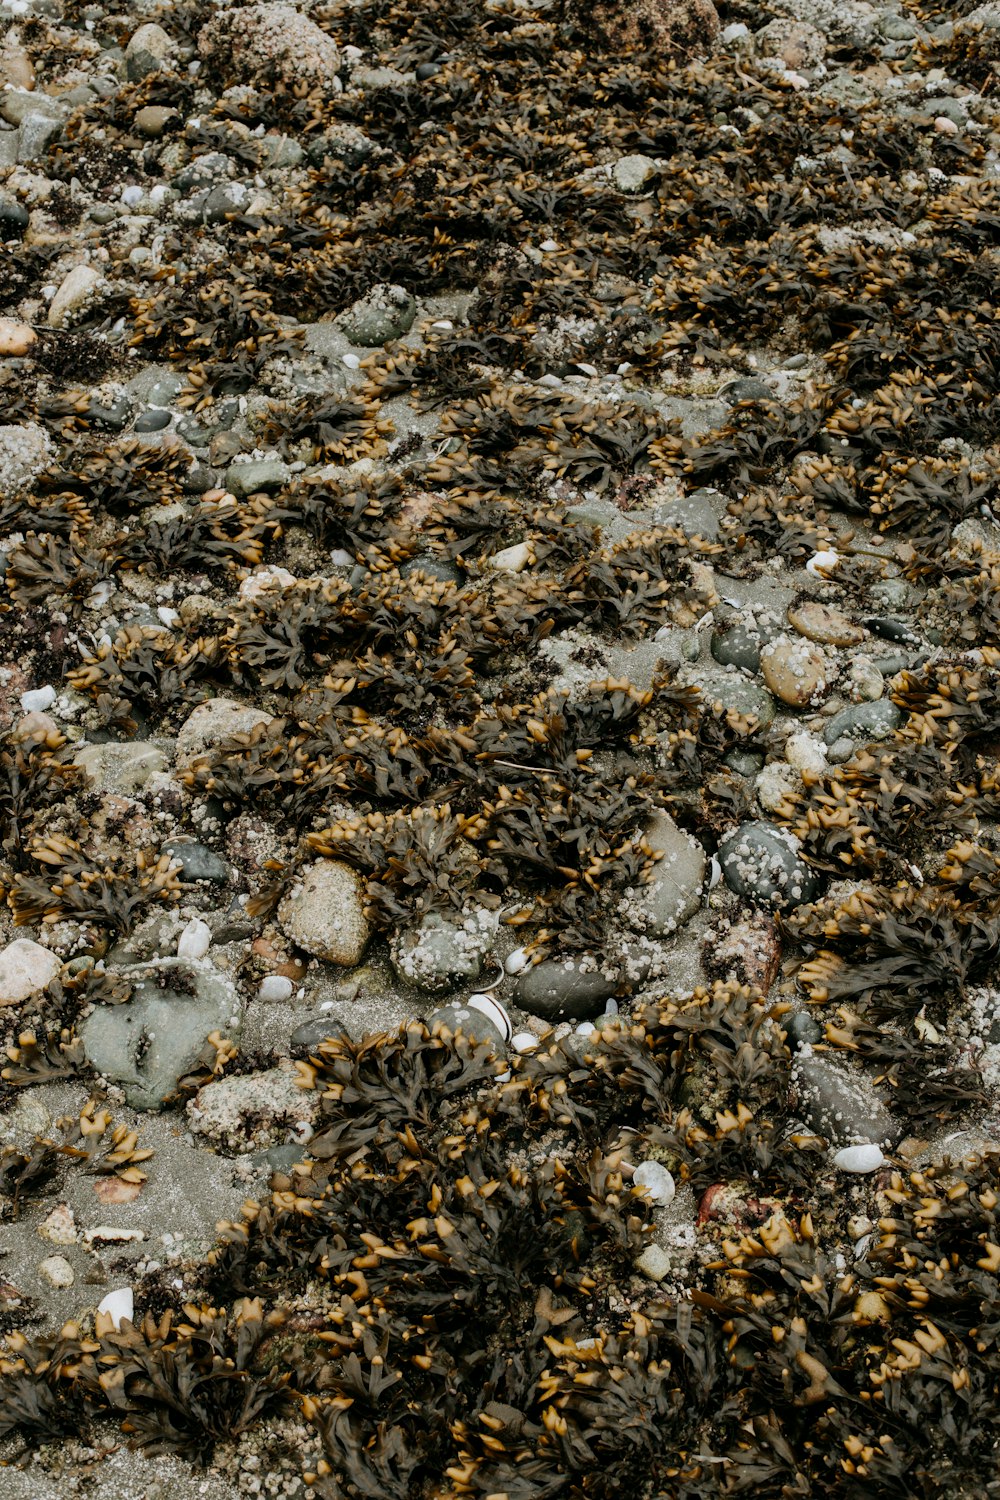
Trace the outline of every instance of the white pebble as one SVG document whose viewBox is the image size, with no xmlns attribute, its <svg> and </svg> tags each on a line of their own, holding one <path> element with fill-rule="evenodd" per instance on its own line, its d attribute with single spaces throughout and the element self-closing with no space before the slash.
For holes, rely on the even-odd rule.
<svg viewBox="0 0 1000 1500">
<path fill-rule="evenodd" d="M 157 607 L 156 613 L 161 622 L 167 627 L 171 628 L 181 620 L 179 612 L 167 605 L 162 605 Z"/>
<path fill-rule="evenodd" d="M 44 712 L 52 706 L 56 699 L 56 689 L 49 684 L 41 688 L 24 692 L 20 697 L 21 708 L 27 713 L 34 712 Z"/>
<path fill-rule="evenodd" d="M 332 550 L 330 556 L 331 565 L 337 567 L 352 567 L 355 561 L 354 555 L 345 549 L 340 548 Z"/>
<path fill-rule="evenodd" d="M 514 950 L 509 954 L 504 963 L 505 972 L 510 975 L 518 974 L 524 970 L 528 963 L 527 951 L 522 947 Z"/>
<path fill-rule="evenodd" d="M 666 1206 L 673 1200 L 676 1190 L 675 1182 L 673 1176 L 661 1163 L 652 1160 L 648 1160 L 641 1163 L 635 1170 L 633 1176 L 633 1184 L 643 1188 L 652 1201 L 661 1206 Z"/>
<path fill-rule="evenodd" d="M 551 238 L 541 242 L 541 243 L 539 248 L 544 252 L 550 253 L 558 250 L 558 243 Z"/>
<path fill-rule="evenodd" d="M 349 352 L 342 356 L 342 363 L 347 367 L 354 370 L 359 368 L 361 362 L 359 356 L 353 353 Z"/>
<path fill-rule="evenodd" d="M 288 977 L 280 975 L 269 975 L 262 980 L 258 993 L 260 999 L 266 1001 L 284 1001 L 291 997 L 293 990 L 293 983 Z"/>
<path fill-rule="evenodd" d="M 179 957 L 191 960 L 198 960 L 206 954 L 211 942 L 211 930 L 207 923 L 195 917 L 185 927 L 178 940 L 177 953 Z"/>
<path fill-rule="evenodd" d="M 815 553 L 806 563 L 805 567 L 807 571 L 817 576 L 821 576 L 823 570 L 831 570 L 839 560 L 839 555 L 835 550 L 829 549 Z"/>
<path fill-rule="evenodd" d="M 526 1031 L 515 1033 L 511 1040 L 511 1045 L 513 1049 L 519 1053 L 523 1053 L 534 1050 L 538 1045 L 538 1039 L 533 1033 Z"/>
<path fill-rule="evenodd" d="M 867 1174 L 875 1171 L 884 1164 L 885 1158 L 880 1148 L 871 1142 L 865 1144 L 846 1147 L 836 1152 L 833 1158 L 834 1165 L 842 1171 L 859 1174 Z"/>
<path fill-rule="evenodd" d="M 124 188 L 121 195 L 122 202 L 127 206 L 135 206 L 140 202 L 143 195 L 143 191 L 141 187 L 135 185 L 131 185 Z"/>
<path fill-rule="evenodd" d="M 97 1311 L 111 1316 L 115 1331 L 119 1330 L 123 1319 L 131 1323 L 134 1318 L 134 1300 L 132 1288 L 126 1288 L 117 1289 L 106 1295 L 98 1305 Z"/>
</svg>

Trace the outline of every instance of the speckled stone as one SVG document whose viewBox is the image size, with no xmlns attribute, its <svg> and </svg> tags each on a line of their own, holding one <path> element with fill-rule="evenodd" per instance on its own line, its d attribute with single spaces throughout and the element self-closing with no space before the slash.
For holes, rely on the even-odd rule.
<svg viewBox="0 0 1000 1500">
<path fill-rule="evenodd" d="M 352 868 L 340 861 L 323 859 L 304 867 L 297 883 L 281 903 L 278 913 L 279 924 L 290 939 L 307 953 L 342 966 L 352 966 L 360 962 L 370 935 L 370 928 L 364 913 L 364 890 L 360 878 Z"/>
<path fill-rule="evenodd" d="M 669 814 L 661 811 L 656 813 L 645 831 L 645 837 L 651 848 L 660 853 L 660 859 L 653 865 L 649 882 L 639 886 L 622 901 L 620 911 L 630 924 L 651 936 L 665 937 L 675 932 L 699 908 L 706 866 L 706 855 L 698 841 L 681 829 Z"/>
<path fill-rule="evenodd" d="M 810 901 L 818 886 L 816 874 L 800 856 L 798 842 L 791 833 L 766 822 L 761 821 L 742 824 L 720 842 L 718 854 L 726 884 L 738 894 L 779 907 L 787 907 Z"/>
<path fill-rule="evenodd" d="M 880 699 L 875 701 L 853 705 L 834 715 L 824 728 L 823 737 L 826 744 L 831 747 L 837 740 L 845 737 L 860 744 L 890 738 L 902 721 L 901 710 L 889 699 Z"/>
<path fill-rule="evenodd" d="M 862 1088 L 839 1062 L 805 1047 L 796 1054 L 792 1077 L 802 1111 L 811 1129 L 825 1137 L 832 1146 L 839 1147 L 862 1142 L 893 1143 L 902 1132 L 890 1112 L 870 1087 Z"/>
<path fill-rule="evenodd" d="M 839 610 L 817 601 L 805 600 L 789 607 L 787 614 L 789 622 L 798 633 L 814 642 L 842 647 L 860 644 L 864 637 L 864 631 Z"/>
<path fill-rule="evenodd" d="M 734 674 L 710 678 L 702 684 L 701 689 L 708 702 L 720 702 L 724 709 L 732 710 L 741 715 L 755 717 L 762 728 L 768 727 L 774 719 L 775 707 L 772 697 L 765 689 Z"/>
<path fill-rule="evenodd" d="M 825 694 L 827 687 L 827 664 L 825 656 L 817 647 L 806 644 L 804 640 L 784 637 L 768 644 L 761 652 L 761 669 L 766 685 L 775 696 L 790 707 L 802 708 L 817 701 Z"/>
</svg>

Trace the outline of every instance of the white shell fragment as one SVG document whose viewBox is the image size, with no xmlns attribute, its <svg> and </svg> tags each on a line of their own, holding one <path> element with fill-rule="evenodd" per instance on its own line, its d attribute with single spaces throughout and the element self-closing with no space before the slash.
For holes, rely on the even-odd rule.
<svg viewBox="0 0 1000 1500">
<path fill-rule="evenodd" d="M 534 1050 L 538 1045 L 538 1039 L 533 1033 L 526 1031 L 515 1033 L 511 1040 L 511 1045 L 513 1049 L 519 1053 L 525 1053 Z"/>
<path fill-rule="evenodd" d="M 648 1160 L 641 1163 L 633 1173 L 633 1185 L 641 1187 L 652 1201 L 660 1206 L 666 1206 L 673 1200 L 676 1190 L 675 1182 L 673 1176 L 661 1163 L 652 1160 Z"/>
<path fill-rule="evenodd" d="M 477 993 L 470 996 L 467 1002 L 470 1008 L 477 1010 L 495 1025 L 507 1041 L 511 1039 L 513 1028 L 509 1017 L 506 1011 L 492 996 L 482 993 Z"/>
<path fill-rule="evenodd" d="M 114 1290 L 106 1295 L 99 1304 L 97 1309 L 98 1313 L 105 1313 L 111 1316 L 115 1330 L 119 1330 L 123 1319 L 132 1322 L 134 1318 L 134 1303 L 133 1292 L 131 1288 L 127 1287 Z"/>
<path fill-rule="evenodd" d="M 191 960 L 198 960 L 206 954 L 211 942 L 211 930 L 207 923 L 195 917 L 184 928 L 178 940 L 177 953 L 179 957 Z"/>
<path fill-rule="evenodd" d="M 839 555 L 834 549 L 819 551 L 811 556 L 805 564 L 805 570 L 817 576 L 821 576 L 822 571 L 832 569 L 839 560 Z"/>
<path fill-rule="evenodd" d="M 865 1144 L 845 1147 L 835 1153 L 833 1160 L 834 1165 L 843 1171 L 859 1174 L 872 1173 L 884 1164 L 885 1158 L 880 1148 L 871 1142 Z"/>
<path fill-rule="evenodd" d="M 510 953 L 504 962 L 504 969 L 507 974 L 512 975 L 522 972 L 527 965 L 528 961 L 526 950 L 522 948 L 517 948 Z"/>
</svg>

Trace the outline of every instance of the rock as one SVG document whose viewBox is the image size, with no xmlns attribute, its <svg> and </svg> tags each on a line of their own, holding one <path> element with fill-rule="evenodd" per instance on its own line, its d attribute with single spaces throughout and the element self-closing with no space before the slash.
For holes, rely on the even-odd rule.
<svg viewBox="0 0 1000 1500">
<path fill-rule="evenodd" d="M 779 635 L 779 627 L 772 617 L 763 612 L 759 616 L 750 610 L 727 610 L 716 611 L 717 628 L 712 631 L 711 652 L 714 659 L 722 665 L 731 665 L 753 673 L 760 669 L 761 649 Z"/>
<path fill-rule="evenodd" d="M 37 334 L 30 325 L 12 318 L 0 318 L 0 357 L 24 357 L 37 341 Z"/>
<path fill-rule="evenodd" d="M 746 401 L 772 401 L 776 399 L 774 392 L 758 377 L 742 377 L 731 381 L 719 389 L 719 397 L 731 405 Z"/>
<path fill-rule="evenodd" d="M 755 789 L 758 801 L 765 811 L 776 812 L 783 806 L 787 799 L 801 789 L 801 777 L 795 769 L 786 763 L 772 762 L 761 770 L 755 780 Z"/>
<path fill-rule="evenodd" d="M 231 463 L 227 469 L 226 480 L 228 489 L 237 496 L 244 496 L 259 492 L 270 492 L 282 488 L 291 479 L 291 471 L 287 465 L 278 459 L 262 459 Z"/>
<path fill-rule="evenodd" d="M 263 1072 L 227 1077 L 205 1084 L 187 1104 L 186 1112 L 190 1130 L 227 1154 L 241 1155 L 285 1142 L 291 1130 L 307 1140 L 320 1102 L 320 1093 L 300 1088 L 296 1073 L 290 1066 L 274 1068 Z"/>
<path fill-rule="evenodd" d="M 197 962 L 206 955 L 211 944 L 212 935 L 210 926 L 201 919 L 193 918 L 187 924 L 180 934 L 177 944 L 177 957 Z"/>
<path fill-rule="evenodd" d="M 87 265 L 78 265 L 69 272 L 60 285 L 49 307 L 47 320 L 50 327 L 59 329 L 67 327 L 77 313 L 92 301 L 102 283 L 102 277 L 98 271 Z"/>
<path fill-rule="evenodd" d="M 862 1086 L 836 1061 L 812 1050 L 811 1046 L 802 1044 L 795 1055 L 792 1077 L 799 1099 L 799 1104 L 811 1129 L 825 1137 L 835 1147 L 866 1141 L 876 1141 L 886 1144 L 898 1139 L 901 1132 L 888 1109 L 868 1085 Z"/>
<path fill-rule="evenodd" d="M 44 428 L 33 422 L 0 426 L 0 498 L 12 498 L 26 488 L 34 478 L 46 468 L 54 452 L 50 438 Z"/>
<path fill-rule="evenodd" d="M 641 57 L 700 54 L 710 52 L 721 31 L 719 17 L 711 0 L 600 0 L 595 4 L 588 0 L 576 0 L 572 8 L 589 31 L 595 31 L 604 48 L 615 56 L 636 54 Z"/>
<path fill-rule="evenodd" d="M 786 637 L 781 637 L 763 647 L 761 654 L 761 669 L 766 685 L 775 696 L 788 706 L 801 708 L 819 702 L 827 690 L 827 661 L 821 650 L 802 641 Z"/>
<path fill-rule="evenodd" d="M 489 566 L 499 570 L 518 573 L 529 565 L 532 560 L 532 550 L 529 544 L 525 542 L 521 542 L 502 549 L 493 554 L 488 560 Z"/>
<path fill-rule="evenodd" d="M 32 90 L 35 82 L 35 71 L 29 55 L 21 43 L 19 32 L 13 28 L 7 32 L 0 46 L 0 83 L 16 89 Z"/>
<path fill-rule="evenodd" d="M 779 57 L 786 67 L 794 70 L 815 68 L 823 62 L 826 50 L 826 37 L 816 26 L 800 21 L 792 21 L 780 18 L 770 22 L 754 34 L 754 49 L 760 57 Z"/>
<path fill-rule="evenodd" d="M 837 1151 L 833 1158 L 834 1165 L 842 1171 L 858 1174 L 868 1174 L 877 1170 L 885 1163 L 885 1158 L 880 1148 L 876 1145 L 869 1143 L 850 1146 Z"/>
<path fill-rule="evenodd" d="M 767 995 L 777 976 L 782 958 L 782 945 L 775 922 L 766 912 L 758 911 L 712 931 L 705 942 L 702 959 L 706 973 L 711 977 L 725 980 L 733 978 L 740 984 L 757 988 Z"/>
<path fill-rule="evenodd" d="M 213 851 L 196 842 L 178 839 L 165 842 L 161 850 L 180 864 L 180 875 L 185 882 L 205 881 L 221 885 L 229 884 L 231 874 L 229 864 Z"/>
<path fill-rule="evenodd" d="M 657 164 L 649 157 L 638 153 L 620 158 L 613 166 L 612 177 L 616 187 L 623 193 L 634 194 L 641 192 L 660 173 Z"/>
<path fill-rule="evenodd" d="M 158 105 L 149 105 L 140 109 L 135 115 L 134 124 L 136 131 L 142 136 L 155 139 L 161 137 L 170 121 L 179 118 L 177 110 L 170 106 Z"/>
<path fill-rule="evenodd" d="M 64 1257 L 59 1255 L 55 1255 L 44 1258 L 38 1265 L 38 1270 L 43 1279 L 52 1287 L 56 1289 L 66 1289 L 74 1284 L 75 1276 L 72 1267 Z"/>
<path fill-rule="evenodd" d="M 285 975 L 268 975 L 262 980 L 258 992 L 258 998 L 266 1002 L 274 1001 L 279 1002 L 290 999 L 294 988 L 292 981 Z"/>
<path fill-rule="evenodd" d="M 902 721 L 901 710 L 887 698 L 874 701 L 853 705 L 840 711 L 832 717 L 824 728 L 823 737 L 827 746 L 833 746 L 838 739 L 846 738 L 856 743 L 867 743 L 890 738 Z"/>
<path fill-rule="evenodd" d="M 247 734 L 258 724 L 271 722 L 272 716 L 257 708 L 223 697 L 214 697 L 198 705 L 183 723 L 177 735 L 177 754 L 179 759 L 188 761 L 214 748 L 230 737 L 239 734 Z"/>
<path fill-rule="evenodd" d="M 166 957 L 123 970 L 135 985 L 130 1000 L 116 1006 L 98 1006 L 79 1026 L 86 1056 L 97 1072 L 123 1087 L 128 1105 L 139 1110 L 159 1110 L 175 1091 L 179 1080 L 195 1065 L 210 1033 L 218 1031 L 231 1040 L 237 1040 L 242 1024 L 242 1006 L 231 980 L 218 971 L 177 958 Z"/>
<path fill-rule="evenodd" d="M 364 914 L 364 885 L 356 872 L 348 865 L 336 860 L 318 860 L 302 869 L 299 881 L 279 906 L 278 921 L 283 931 L 296 945 L 312 955 L 343 966 L 352 966 L 360 962 L 370 934 L 369 924 Z"/>
<path fill-rule="evenodd" d="M 847 687 L 852 702 L 872 702 L 880 699 L 884 691 L 884 678 L 882 672 L 868 657 L 859 656 L 851 658 L 848 669 L 848 680 Z"/>
<path fill-rule="evenodd" d="M 21 1004 L 42 991 L 60 972 L 62 964 L 54 953 L 29 939 L 17 939 L 0 950 L 0 1006 L 4 1007 Z"/>
<path fill-rule="evenodd" d="M 24 692 L 20 696 L 20 705 L 25 714 L 43 713 L 51 707 L 56 701 L 56 689 L 49 683 L 41 688 Z"/>
<path fill-rule="evenodd" d="M 225 78 L 252 82 L 257 74 L 275 68 L 287 82 L 334 85 L 341 62 L 339 50 L 333 39 L 305 14 L 290 4 L 265 3 L 221 9 L 198 33 L 198 50 Z"/>
<path fill-rule="evenodd" d="M 788 620 L 799 634 L 814 642 L 842 647 L 860 644 L 864 637 L 864 631 L 839 610 L 816 601 L 806 600 L 790 606 L 787 613 Z"/>
<path fill-rule="evenodd" d="M 823 1028 L 812 1015 L 805 1011 L 796 1011 L 780 1019 L 780 1023 L 787 1036 L 790 1049 L 794 1050 L 803 1045 L 811 1046 L 822 1041 L 825 1033 Z"/>
<path fill-rule="evenodd" d="M 158 71 L 173 53 L 173 41 L 163 28 L 154 23 L 146 23 L 138 28 L 129 40 L 125 53 L 126 75 L 129 82 L 138 82 L 151 73 Z"/>
<path fill-rule="evenodd" d="M 295 575 L 280 566 L 268 565 L 257 569 L 242 582 L 239 589 L 239 596 L 242 601 L 248 602 L 268 592 L 279 591 L 292 586 L 296 583 Z"/>
<path fill-rule="evenodd" d="M 451 1004 L 437 1008 L 427 1018 L 429 1026 L 442 1025 L 453 1033 L 460 1031 L 469 1039 L 478 1042 L 488 1041 L 497 1053 L 504 1053 L 512 1032 L 505 1010 L 493 1001 L 497 1014 L 490 1014 L 487 1008 L 466 1003 Z"/>
<path fill-rule="evenodd" d="M 390 959 L 398 978 L 432 994 L 443 992 L 475 978 L 480 972 L 483 958 L 492 944 L 498 924 L 497 915 L 481 909 L 463 918 L 446 916 L 437 912 L 430 912 L 414 927 L 394 934 L 390 941 Z"/>
<path fill-rule="evenodd" d="M 641 1271 L 648 1279 L 658 1283 L 665 1279 L 672 1269 L 672 1264 L 670 1256 L 662 1246 L 654 1243 L 647 1246 L 637 1258 L 635 1264 L 637 1269 Z"/>
<path fill-rule="evenodd" d="M 754 778 L 763 767 L 764 757 L 763 752 L 750 752 L 735 748 L 726 753 L 724 757 L 724 764 L 738 774 L 747 778 Z"/>
<path fill-rule="evenodd" d="M 672 1174 L 660 1163 L 654 1160 L 646 1160 L 635 1168 L 632 1180 L 634 1186 L 642 1188 L 648 1197 L 658 1206 L 667 1206 L 675 1197 L 676 1187 Z"/>
<path fill-rule="evenodd" d="M 706 867 L 706 855 L 698 841 L 678 827 L 668 813 L 657 811 L 644 832 L 644 837 L 652 849 L 662 856 L 653 866 L 649 882 L 627 891 L 619 906 L 619 912 L 632 927 L 653 937 L 666 937 L 675 932 L 699 908 Z"/>
<path fill-rule="evenodd" d="M 118 743 L 110 741 L 98 744 L 86 744 L 73 755 L 73 763 L 83 769 L 92 780 L 96 790 L 102 793 L 129 794 L 142 788 L 154 774 L 166 772 L 168 764 L 166 757 L 158 746 L 150 742 L 134 741 Z"/>
<path fill-rule="evenodd" d="M 827 762 L 824 746 L 810 733 L 803 731 L 789 736 L 785 744 L 785 757 L 788 765 L 799 771 L 819 775 L 825 770 Z"/>
<path fill-rule="evenodd" d="M 18 162 L 29 163 L 37 160 L 45 154 L 49 147 L 60 135 L 63 129 L 64 119 L 62 115 L 57 116 L 47 111 L 31 110 L 22 119 L 18 134 Z"/>
<path fill-rule="evenodd" d="M 890 617 L 876 617 L 867 617 L 864 622 L 867 628 L 880 637 L 901 645 L 916 646 L 921 645 L 921 636 L 906 622 Z"/>
<path fill-rule="evenodd" d="M 64 1202 L 55 1206 L 37 1228 L 38 1235 L 50 1243 L 61 1245 L 76 1244 L 78 1232 L 72 1209 Z"/>
<path fill-rule="evenodd" d="M 171 425 L 172 417 L 171 412 L 161 409 L 141 413 L 137 418 L 134 425 L 134 432 L 139 433 L 151 433 L 164 430 Z"/>
<path fill-rule="evenodd" d="M 0 190 L 0 241 L 22 237 L 29 224 L 30 217 L 28 212 L 10 193 Z"/>
<path fill-rule="evenodd" d="M 255 194 L 254 185 L 244 182 L 231 182 L 216 186 L 194 196 L 190 203 L 189 212 L 200 218 L 202 223 L 209 225 L 224 223 L 230 215 L 248 213 Z"/>
<path fill-rule="evenodd" d="M 678 496 L 656 505 L 651 514 L 652 524 L 678 528 L 689 538 L 698 536 L 708 541 L 716 540 L 720 530 L 719 512 L 725 508 L 725 498 L 715 489 L 701 488 L 685 496 Z"/>
<path fill-rule="evenodd" d="M 774 719 L 775 708 L 773 700 L 768 692 L 757 684 L 747 681 L 734 673 L 710 677 L 701 684 L 701 691 L 710 703 L 720 703 L 724 709 L 732 711 L 744 717 L 756 718 L 761 728 L 767 728 Z"/>
<path fill-rule="evenodd" d="M 261 142 L 262 158 L 261 166 L 263 170 L 276 170 L 287 169 L 297 166 L 303 159 L 305 154 L 303 149 L 293 137 L 281 134 L 267 134 Z"/>
<path fill-rule="evenodd" d="M 521 975 L 514 992 L 515 1003 L 529 1013 L 547 1020 L 588 1019 L 603 1012 L 606 1001 L 614 995 L 618 984 L 617 975 L 610 975 L 597 966 L 593 958 L 587 955 L 586 959 L 566 957 L 544 960 Z"/>
<path fill-rule="evenodd" d="M 818 886 L 817 876 L 801 857 L 799 841 L 790 833 L 766 822 L 750 822 L 740 826 L 720 842 L 718 856 L 727 885 L 738 894 L 780 907 L 792 906 L 812 900 Z"/>
<path fill-rule="evenodd" d="M 376 285 L 337 319 L 338 325 L 352 344 L 359 347 L 372 347 L 381 346 L 403 336 L 413 324 L 417 308 L 416 299 L 402 286 L 381 283 Z"/>
</svg>

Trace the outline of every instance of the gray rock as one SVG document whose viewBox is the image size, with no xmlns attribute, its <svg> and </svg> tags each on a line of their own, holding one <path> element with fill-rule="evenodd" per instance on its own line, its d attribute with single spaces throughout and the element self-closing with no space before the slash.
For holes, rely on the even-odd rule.
<svg viewBox="0 0 1000 1500">
<path fill-rule="evenodd" d="M 0 239 L 21 238 L 29 223 L 29 213 L 10 193 L 0 189 Z"/>
<path fill-rule="evenodd" d="M 727 606 L 716 609 L 715 616 L 717 627 L 712 631 L 711 650 L 713 658 L 722 665 L 732 665 L 753 673 L 759 671 L 762 647 L 776 639 L 781 632 L 781 623 L 764 613 L 758 615 L 749 609 L 737 610 Z"/>
<path fill-rule="evenodd" d="M 25 116 L 20 126 L 18 141 L 18 162 L 25 163 L 35 161 L 45 153 L 50 145 L 61 133 L 63 126 L 63 119 L 38 111 L 32 111 Z"/>
<path fill-rule="evenodd" d="M 650 883 L 636 887 L 625 896 L 619 908 L 621 915 L 636 929 L 655 937 L 666 937 L 675 932 L 699 908 L 706 866 L 706 856 L 698 841 L 682 830 L 667 813 L 658 810 L 644 833 L 651 847 L 661 853 L 661 857 L 653 867 Z"/>
<path fill-rule="evenodd" d="M 483 958 L 491 946 L 497 927 L 495 914 L 482 910 L 465 918 L 453 917 L 431 911 L 414 927 L 393 935 L 389 945 L 390 960 L 399 979 L 431 994 L 440 993 L 472 980 L 480 973 Z"/>
<path fill-rule="evenodd" d="M 246 213 L 255 191 L 251 184 L 236 181 L 219 185 L 195 195 L 190 202 L 190 212 L 207 225 L 224 223 L 229 215 Z"/>
<path fill-rule="evenodd" d="M 185 194 L 224 183 L 236 171 L 235 164 L 229 156 L 220 152 L 210 152 L 196 158 L 178 171 L 173 180 L 172 186 L 179 192 Z"/>
<path fill-rule="evenodd" d="M 88 404 L 87 415 L 94 426 L 110 431 L 121 431 L 128 423 L 132 413 L 132 404 L 128 395 L 122 392 L 106 401 L 93 398 Z"/>
<path fill-rule="evenodd" d="M 244 496 L 260 491 L 273 491 L 279 489 L 289 481 L 292 473 L 287 465 L 278 459 L 262 459 L 239 463 L 232 463 L 227 470 L 226 483 L 232 493 L 238 496 Z"/>
<path fill-rule="evenodd" d="M 315 1049 L 324 1039 L 341 1035 L 345 1028 L 337 1018 L 331 1014 L 313 1018 L 301 1024 L 291 1033 L 290 1044 L 293 1050 L 306 1053 Z"/>
<path fill-rule="evenodd" d="M 256 1073 L 222 1077 L 203 1086 L 187 1104 L 186 1112 L 191 1132 L 208 1140 L 219 1150 L 232 1155 L 243 1155 L 285 1141 L 293 1129 L 309 1133 L 320 1102 L 320 1093 L 298 1087 L 296 1072 L 287 1065 Z"/>
<path fill-rule="evenodd" d="M 725 499 L 720 493 L 711 489 L 699 489 L 655 508 L 652 513 L 653 524 L 679 528 L 687 537 L 699 536 L 708 541 L 714 541 L 719 535 L 719 510 L 724 509 Z"/>
<path fill-rule="evenodd" d="M 612 171 L 613 180 L 619 191 L 628 194 L 636 194 L 642 192 L 656 177 L 659 171 L 656 162 L 649 157 L 641 154 L 633 154 L 620 158 L 614 165 Z"/>
<path fill-rule="evenodd" d="M 288 1174 L 297 1163 L 304 1160 L 307 1155 L 307 1147 L 286 1144 L 273 1146 L 264 1151 L 255 1159 L 277 1172 Z"/>
<path fill-rule="evenodd" d="M 363 297 L 353 304 L 338 320 L 339 326 L 353 345 L 360 347 L 377 347 L 399 338 L 409 330 L 415 319 L 417 307 L 415 298 L 404 287 L 382 283 L 375 286 Z"/>
<path fill-rule="evenodd" d="M 40 473 L 46 468 L 54 452 L 50 438 L 43 427 L 35 423 L 20 423 L 0 427 L 0 497 L 9 498 L 19 493 Z"/>
<path fill-rule="evenodd" d="M 758 377 L 740 377 L 724 385 L 718 393 L 720 398 L 732 406 L 743 401 L 774 401 L 776 397 L 769 387 Z"/>
<path fill-rule="evenodd" d="M 196 842 L 181 840 L 169 840 L 162 847 L 162 851 L 180 862 L 182 879 L 187 882 L 206 881 L 221 885 L 229 884 L 230 877 L 230 867 L 220 856 L 210 849 Z"/>
<path fill-rule="evenodd" d="M 838 1062 L 805 1047 L 796 1054 L 792 1075 L 801 1108 L 811 1129 L 827 1138 L 831 1145 L 840 1147 L 860 1142 L 890 1145 L 900 1138 L 901 1131 L 888 1109 L 869 1086 L 861 1087 Z"/>
<path fill-rule="evenodd" d="M 73 757 L 74 763 L 83 768 L 92 779 L 97 790 L 103 793 L 129 794 L 140 789 L 154 773 L 166 771 L 168 763 L 163 751 L 152 742 L 133 741 L 124 743 L 110 742 L 84 745 Z"/>
<path fill-rule="evenodd" d="M 610 977 L 600 968 L 582 969 L 580 958 L 547 959 L 525 972 L 518 981 L 514 996 L 516 1004 L 529 1013 L 550 1020 L 589 1019 L 601 1013 L 607 1000 L 613 996 L 617 988 L 617 977 Z"/>
<path fill-rule="evenodd" d="M 764 754 L 744 751 L 734 748 L 728 752 L 724 758 L 724 764 L 739 774 L 748 778 L 754 778 L 764 766 Z"/>
<path fill-rule="evenodd" d="M 826 745 L 831 746 L 840 738 L 845 737 L 857 743 L 866 743 L 890 738 L 902 721 L 901 710 L 887 698 L 849 706 L 833 716 L 824 728 L 823 737 Z"/>
<path fill-rule="evenodd" d="M 812 1045 L 823 1040 L 824 1029 L 808 1011 L 797 1011 L 782 1018 L 780 1023 L 788 1038 L 788 1045 L 793 1050 L 805 1044 Z"/>
<path fill-rule="evenodd" d="M 460 1003 L 438 1007 L 427 1018 L 427 1024 L 431 1027 L 439 1023 L 445 1025 L 452 1032 L 461 1031 L 465 1037 L 475 1042 L 489 1042 L 496 1053 L 501 1054 L 506 1051 L 507 1037 L 499 1026 L 477 1009 Z"/>
<path fill-rule="evenodd" d="M 134 1109 L 159 1110 L 174 1092 L 180 1079 L 194 1066 L 209 1034 L 217 1030 L 233 1041 L 238 1039 L 242 1023 L 242 1004 L 230 979 L 212 968 L 176 958 L 162 958 L 153 963 L 138 965 L 125 971 L 136 984 L 131 998 L 119 1006 L 99 1006 L 81 1023 L 80 1034 L 88 1060 L 100 1074 L 123 1087 L 128 1104 Z"/>
<path fill-rule="evenodd" d="M 463 575 L 461 571 L 454 563 L 431 554 L 418 555 L 402 565 L 399 571 L 402 578 L 409 578 L 419 571 L 429 577 L 447 582 L 461 583 Z"/>
<path fill-rule="evenodd" d="M 163 408 L 158 408 L 140 414 L 137 418 L 134 425 L 134 431 L 138 433 L 154 433 L 170 426 L 172 419 L 171 413 Z"/>
<path fill-rule="evenodd" d="M 724 878 L 731 890 L 750 899 L 780 907 L 794 906 L 812 900 L 818 885 L 817 876 L 801 857 L 799 843 L 792 834 L 769 823 L 759 821 L 742 824 L 720 842 L 718 854 Z"/>
<path fill-rule="evenodd" d="M 172 38 L 156 23 L 148 23 L 139 27 L 130 39 L 125 52 L 126 75 L 129 82 L 138 82 L 151 73 L 159 70 L 170 56 L 173 50 Z"/>
<path fill-rule="evenodd" d="M 356 169 L 371 158 L 385 156 L 390 154 L 376 144 L 359 128 L 347 122 L 338 122 L 310 141 L 306 148 L 306 154 L 313 165 L 320 166 L 328 156 L 352 169 Z"/>
<path fill-rule="evenodd" d="M 144 399 L 151 407 L 158 408 L 171 407 L 185 387 L 185 380 L 183 376 L 167 371 L 153 372 L 155 378 L 147 385 L 138 379 L 131 383 L 130 388 L 139 399 Z"/>
<path fill-rule="evenodd" d="M 762 728 L 766 728 L 773 722 L 775 710 L 774 700 L 764 688 L 737 675 L 728 673 L 709 676 L 700 684 L 702 693 L 709 702 L 721 702 L 724 709 L 731 709 L 744 716 L 755 716 Z"/>
<path fill-rule="evenodd" d="M 293 137 L 281 134 L 267 134 L 261 142 L 262 157 L 261 164 L 262 169 L 288 169 L 296 166 L 302 161 L 304 154 L 303 149 Z"/>
</svg>

